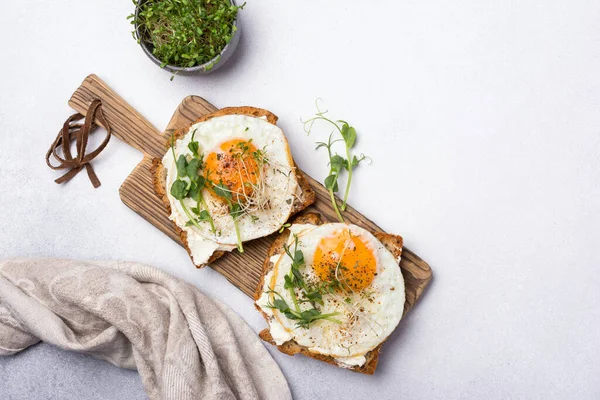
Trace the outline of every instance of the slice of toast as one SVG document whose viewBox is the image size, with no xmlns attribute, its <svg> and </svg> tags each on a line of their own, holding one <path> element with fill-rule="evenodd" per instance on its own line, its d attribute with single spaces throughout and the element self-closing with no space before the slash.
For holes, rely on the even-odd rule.
<svg viewBox="0 0 600 400">
<path fill-rule="evenodd" d="M 265 118 L 267 122 L 276 125 L 278 117 L 272 113 L 266 110 L 253 107 L 246 106 L 242 107 L 227 107 L 201 117 L 187 127 L 173 132 L 173 138 L 178 139 L 184 136 L 192 125 L 217 117 L 228 115 L 243 115 L 260 118 Z M 312 204 L 315 200 L 316 196 L 302 172 L 295 166 L 295 172 L 299 187 L 299 190 L 292 206 L 291 214 L 293 215 L 303 210 Z M 154 179 L 153 185 L 156 193 L 162 200 L 169 214 L 171 213 L 171 206 L 167 195 L 166 180 L 166 170 L 162 163 L 162 159 L 157 158 L 153 159 L 151 168 Z M 185 248 L 193 262 L 192 254 L 188 245 L 187 237 L 187 233 L 172 222 L 182 241 Z M 215 251 L 205 264 L 195 264 L 197 268 L 201 268 L 213 262 L 225 254 L 225 251 Z M 165 145 L 165 152 L 170 149 L 171 143 L 169 139 Z"/>
<path fill-rule="evenodd" d="M 308 348 L 297 343 L 293 340 L 288 341 L 279 346 L 275 344 L 268 327 L 259 333 L 259 337 L 265 341 L 274 345 L 282 352 L 291 356 L 300 353 L 309 357 L 358 372 L 370 375 L 374 373 L 377 365 L 381 347 L 385 341 L 381 343 L 375 348 L 366 354 L 366 362 L 361 366 L 349 366 L 341 364 L 332 357 L 325 355 L 310 352 Z M 261 278 L 254 295 L 255 302 L 258 301 L 263 292 L 265 276 L 271 271 L 274 266 L 270 259 L 274 256 L 285 252 L 284 247 L 289 237 L 289 230 L 287 229 L 276 237 L 266 257 Z M 401 236 L 389 234 L 381 232 L 371 232 L 394 256 L 398 260 L 402 253 L 403 240 Z M 325 223 L 320 214 L 312 213 L 307 213 L 297 217 L 293 222 L 296 224 L 305 224 L 320 225 Z M 255 303 L 255 306 L 267 321 L 269 320 L 268 315 Z"/>
</svg>

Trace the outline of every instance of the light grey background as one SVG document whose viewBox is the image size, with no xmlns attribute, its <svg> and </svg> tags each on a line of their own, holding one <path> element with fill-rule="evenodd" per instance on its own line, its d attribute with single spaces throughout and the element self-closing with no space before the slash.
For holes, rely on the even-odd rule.
<svg viewBox="0 0 600 400">
<path fill-rule="evenodd" d="M 115 138 L 94 164 L 103 186 L 95 191 L 83 173 L 63 187 L 52 182 L 59 175 L 45 166 L 43 155 L 70 111 L 66 100 L 88 73 L 96 73 L 159 128 L 164 128 L 177 104 L 188 94 L 201 95 L 218 106 L 252 105 L 267 108 L 278 114 L 299 165 L 319 181 L 328 173 L 324 154 L 314 152 L 314 142 L 329 131 L 306 137 L 299 120 L 312 114 L 315 97 L 323 97 L 333 117 L 350 120 L 359 130 L 358 150 L 372 156 L 373 164 L 357 169 L 350 202 L 387 230 L 403 235 L 406 245 L 430 263 L 436 277 L 423 299 L 387 342 L 375 376 L 358 375 L 303 357 L 289 357 L 271 350 L 298 399 L 596 399 L 600 397 L 600 135 L 600 1 L 434 1 L 250 0 L 242 14 L 243 36 L 238 53 L 227 68 L 207 77 L 178 77 L 170 83 L 170 75 L 154 66 L 132 40 L 126 16 L 134 9 L 130 1 L 3 0 L 0 9 L 0 183 L 0 257 L 39 256 L 133 260 L 149 263 L 184 279 L 231 306 L 257 331 L 266 326 L 249 299 L 211 269 L 195 270 L 182 249 L 119 202 L 118 188 L 141 156 Z M 0 397 L 17 399 L 144 398 L 138 375 L 90 358 L 40 346 L 0 361 Z"/>
</svg>

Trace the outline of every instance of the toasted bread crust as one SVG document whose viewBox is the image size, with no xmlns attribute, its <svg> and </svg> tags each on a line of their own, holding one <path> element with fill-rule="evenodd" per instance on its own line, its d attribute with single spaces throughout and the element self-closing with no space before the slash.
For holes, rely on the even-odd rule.
<svg viewBox="0 0 600 400">
<path fill-rule="evenodd" d="M 172 133 L 174 139 L 179 139 L 185 135 L 191 126 L 197 123 L 206 121 L 213 118 L 228 115 L 245 115 L 259 118 L 264 117 L 270 123 L 275 125 L 278 119 L 276 115 L 267 110 L 246 106 L 241 107 L 227 107 L 201 117 L 184 129 L 175 130 Z M 314 203 L 316 196 L 303 173 L 296 167 L 295 172 L 301 193 L 295 198 L 292 208 L 291 215 L 298 213 Z M 169 214 L 171 213 L 171 207 L 167 194 L 165 169 L 160 158 L 156 158 L 152 160 L 151 170 L 153 177 L 153 184 L 155 192 L 162 200 Z M 187 240 L 187 233 L 172 222 L 186 250 L 192 259 L 192 255 Z M 225 251 L 215 251 L 206 263 L 202 264 L 193 264 L 198 268 L 203 268 L 216 260 L 225 254 Z M 170 147 L 172 142 L 168 141 L 164 144 L 167 151 Z"/>
<path fill-rule="evenodd" d="M 277 116 L 269 111 L 264 109 L 247 106 L 242 106 L 238 107 L 226 107 L 209 114 L 207 114 L 197 119 L 192 125 L 197 123 L 206 121 L 213 118 L 228 115 L 244 115 L 258 118 L 265 117 L 268 123 L 275 125 L 278 120 Z"/>
<path fill-rule="evenodd" d="M 325 355 L 310 352 L 308 348 L 297 343 L 293 340 L 288 341 L 280 345 L 276 345 L 272 337 L 268 328 L 266 328 L 259 333 L 259 337 L 265 341 L 275 346 L 282 352 L 291 356 L 299 353 L 312 358 L 354 371 L 370 375 L 374 373 L 376 369 L 381 348 L 385 341 L 381 343 L 375 348 L 366 354 L 366 362 L 361 366 L 347 366 L 339 363 L 333 357 Z M 267 256 L 263 265 L 263 272 L 261 278 L 254 295 L 255 302 L 260 298 L 263 292 L 264 284 L 264 279 L 274 266 L 270 260 L 273 256 L 284 253 L 284 247 L 289 237 L 289 230 L 287 229 L 277 236 L 268 252 Z M 398 260 L 402 253 L 403 240 L 401 236 L 389 234 L 381 232 L 371 232 Z M 320 225 L 324 223 L 320 214 L 312 213 L 306 213 L 296 218 L 292 223 L 299 224 L 305 224 Z M 268 323 L 270 317 L 255 303 L 255 306 Z"/>
<path fill-rule="evenodd" d="M 294 215 L 301 211 L 305 209 L 316 201 L 316 193 L 312 189 L 308 181 L 305 176 L 298 168 L 295 163 L 295 172 L 297 180 L 300 190 L 300 194 L 295 198 L 292 206 L 291 215 Z"/>
</svg>

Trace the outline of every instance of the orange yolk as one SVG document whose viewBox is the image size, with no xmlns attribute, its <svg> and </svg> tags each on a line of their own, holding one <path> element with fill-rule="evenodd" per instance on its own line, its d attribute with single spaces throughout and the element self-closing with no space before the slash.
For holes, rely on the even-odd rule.
<svg viewBox="0 0 600 400">
<path fill-rule="evenodd" d="M 348 229 L 344 229 L 335 233 L 334 236 L 322 238 L 318 244 L 314 257 L 313 268 L 320 279 L 325 282 L 338 281 L 341 283 L 341 287 L 347 290 L 360 291 L 370 285 L 374 278 L 376 271 L 376 258 L 372 250 L 358 237 L 352 235 Z"/>
<path fill-rule="evenodd" d="M 251 142 L 240 139 L 232 139 L 221 144 L 219 151 L 210 153 L 205 160 L 205 164 L 206 178 L 211 181 L 216 185 L 222 182 L 233 194 L 232 199 L 237 202 L 244 202 L 246 198 L 252 196 L 254 186 L 258 182 L 259 174 L 259 166 L 253 154 L 258 150 Z"/>
</svg>

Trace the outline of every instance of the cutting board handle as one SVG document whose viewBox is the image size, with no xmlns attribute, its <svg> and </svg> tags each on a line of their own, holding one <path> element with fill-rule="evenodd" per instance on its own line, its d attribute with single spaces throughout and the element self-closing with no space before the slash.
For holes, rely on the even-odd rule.
<svg viewBox="0 0 600 400">
<path fill-rule="evenodd" d="M 165 147 L 165 143 L 162 135 L 159 130 L 155 127 L 95 74 L 87 76 L 71 97 L 68 103 L 71 107 L 80 113 L 85 115 L 89 105 L 95 98 L 101 100 L 103 113 L 111 128 L 112 134 L 131 146 L 152 157 L 162 157 Z"/>
</svg>

